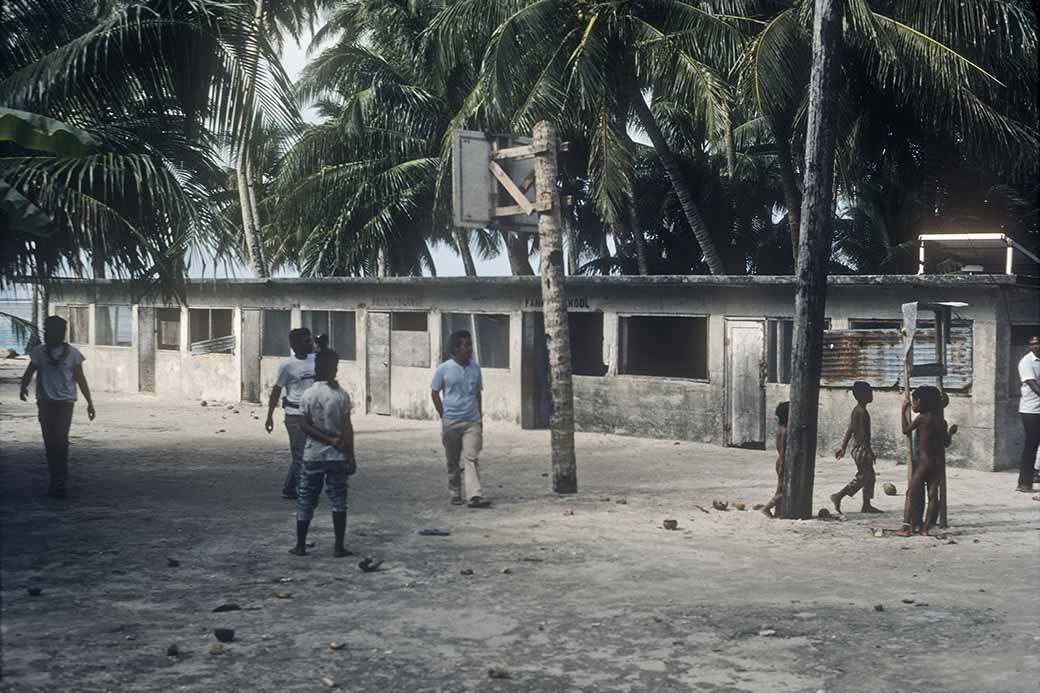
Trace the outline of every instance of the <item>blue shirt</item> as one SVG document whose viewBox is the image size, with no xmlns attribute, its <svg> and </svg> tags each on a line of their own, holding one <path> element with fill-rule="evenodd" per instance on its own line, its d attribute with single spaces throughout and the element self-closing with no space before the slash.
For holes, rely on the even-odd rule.
<svg viewBox="0 0 1040 693">
<path fill-rule="evenodd" d="M 443 418 L 460 421 L 479 422 L 481 418 L 478 403 L 478 396 L 482 389 L 482 380 L 480 367 L 472 358 L 464 368 L 452 358 L 441 364 L 436 371 L 431 384 L 431 390 L 442 393 L 443 409 Z"/>
</svg>

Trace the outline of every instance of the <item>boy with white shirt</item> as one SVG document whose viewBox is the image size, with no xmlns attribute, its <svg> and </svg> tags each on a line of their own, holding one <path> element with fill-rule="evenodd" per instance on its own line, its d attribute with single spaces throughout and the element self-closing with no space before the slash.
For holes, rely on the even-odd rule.
<svg viewBox="0 0 1040 693">
<path fill-rule="evenodd" d="M 295 357 L 279 366 L 276 383 L 272 388 L 265 428 L 269 434 L 274 429 L 273 413 L 280 399 L 285 413 L 284 423 L 290 440 L 291 462 L 283 487 L 282 496 L 287 499 L 297 499 L 301 467 L 306 437 L 302 428 L 302 419 L 299 404 L 304 393 L 314 383 L 315 373 L 315 364 L 311 334 L 308 328 L 297 328 L 290 331 L 289 340 Z"/>
<path fill-rule="evenodd" d="M 1018 372 L 1021 385 L 1021 394 L 1019 409 L 1025 435 L 1023 450 L 1020 462 L 1020 470 L 1017 491 L 1031 493 L 1033 489 L 1034 477 L 1034 466 L 1040 446 L 1040 335 L 1033 335 L 1029 341 L 1029 351 L 1018 363 Z"/>
<path fill-rule="evenodd" d="M 464 457 L 465 487 L 469 508 L 488 508 L 492 503 L 482 497 L 478 461 L 482 446 L 482 378 L 479 365 L 472 359 L 473 345 L 469 331 L 461 330 L 449 336 L 449 351 L 452 357 L 438 366 L 431 384 L 431 396 L 435 407 L 442 420 L 442 440 L 446 454 L 452 505 L 463 505 L 461 458 Z"/>
</svg>

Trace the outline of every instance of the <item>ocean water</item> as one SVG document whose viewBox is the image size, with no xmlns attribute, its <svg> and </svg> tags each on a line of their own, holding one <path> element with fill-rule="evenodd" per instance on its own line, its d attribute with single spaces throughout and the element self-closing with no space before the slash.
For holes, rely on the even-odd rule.
<svg viewBox="0 0 1040 693">
<path fill-rule="evenodd" d="M 23 339 L 17 339 L 13 328 L 12 321 L 4 316 L 0 316 L 0 356 L 6 355 L 8 349 L 13 349 L 20 354 L 24 353 L 28 335 Z M 32 305 L 30 301 L 24 300 L 0 300 L 0 312 L 14 315 L 27 320 L 31 319 Z"/>
</svg>

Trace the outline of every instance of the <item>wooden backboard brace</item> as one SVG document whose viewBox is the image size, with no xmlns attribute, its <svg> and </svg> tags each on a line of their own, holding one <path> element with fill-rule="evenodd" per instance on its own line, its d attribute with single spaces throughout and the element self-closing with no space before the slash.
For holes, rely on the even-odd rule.
<svg viewBox="0 0 1040 693">
<path fill-rule="evenodd" d="M 454 224 L 461 227 L 502 228 L 511 231 L 537 232 L 539 211 L 544 211 L 537 199 L 534 181 L 535 152 L 530 138 L 496 135 L 476 131 L 454 130 L 452 144 L 453 170 L 453 206 Z"/>
</svg>

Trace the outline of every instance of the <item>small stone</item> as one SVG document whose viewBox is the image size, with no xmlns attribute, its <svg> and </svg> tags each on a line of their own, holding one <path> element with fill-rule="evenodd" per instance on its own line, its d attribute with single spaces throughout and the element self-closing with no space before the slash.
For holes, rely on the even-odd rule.
<svg viewBox="0 0 1040 693">
<path fill-rule="evenodd" d="M 820 508 L 817 515 L 821 519 L 825 519 L 831 516 L 829 509 L 825 508 Z"/>
<path fill-rule="evenodd" d="M 170 567 L 176 567 L 180 566 L 180 562 L 178 560 L 171 558 L 167 557 L 167 566 Z"/>
<path fill-rule="evenodd" d="M 956 544 L 959 543 L 955 540 L 951 538 L 944 543 L 949 544 Z"/>
<path fill-rule="evenodd" d="M 506 567 L 501 570 L 501 573 L 507 575 L 512 574 L 513 571 L 510 568 Z"/>
<path fill-rule="evenodd" d="M 230 628 L 216 628 L 213 632 L 217 640 L 223 643 L 232 642 L 235 637 L 235 630 Z"/>
<path fill-rule="evenodd" d="M 758 632 L 758 636 L 765 637 L 771 636 L 776 634 L 776 631 L 773 629 L 763 629 Z"/>
<path fill-rule="evenodd" d="M 43 590 L 39 587 L 28 587 L 27 591 L 29 595 L 34 597 L 42 595 Z"/>
<path fill-rule="evenodd" d="M 471 568 L 464 568 L 460 570 L 460 575 L 465 576 L 471 576 L 475 573 L 474 572 Z"/>
<path fill-rule="evenodd" d="M 540 477 L 548 477 L 548 473 L 541 473 Z"/>
<path fill-rule="evenodd" d="M 575 514 L 573 509 L 568 509 L 563 512 L 563 516 L 572 516 Z"/>
<path fill-rule="evenodd" d="M 488 669 L 488 674 L 489 678 L 494 679 L 512 679 L 510 672 L 504 668 L 500 667 L 492 667 Z"/>
<path fill-rule="evenodd" d="M 178 644 L 175 643 L 168 646 L 166 650 L 166 655 L 170 657 L 175 657 L 179 656 L 180 652 Z"/>
<path fill-rule="evenodd" d="M 234 410 L 234 405 L 229 404 L 226 407 L 227 410 L 232 411 Z"/>
<path fill-rule="evenodd" d="M 225 433 L 226 431 L 226 429 L 219 429 L 215 432 L 218 433 Z"/>
<path fill-rule="evenodd" d="M 746 505 L 743 501 L 738 501 L 734 503 L 734 507 L 739 511 L 745 511 L 746 509 Z"/>
<path fill-rule="evenodd" d="M 225 647 L 220 643 L 212 643 L 209 648 L 209 653 L 212 655 L 220 655 L 225 653 Z"/>
<path fill-rule="evenodd" d="M 626 498 L 622 498 L 617 500 L 616 499 L 615 503 L 621 505 L 627 505 L 627 500 Z"/>
<path fill-rule="evenodd" d="M 206 400 L 202 400 L 200 404 L 203 407 L 207 407 L 208 405 L 207 401 Z"/>
<path fill-rule="evenodd" d="M 292 596 L 290 592 L 284 591 L 276 591 L 271 594 L 276 598 L 281 599 L 288 599 Z"/>
<path fill-rule="evenodd" d="M 678 528 L 678 524 L 677 520 L 673 519 L 665 519 L 662 524 L 663 528 L 667 530 L 675 530 Z"/>
<path fill-rule="evenodd" d="M 901 602 L 907 604 L 912 604 L 916 601 L 915 600 L 911 598 L 905 598 L 901 600 Z"/>
<path fill-rule="evenodd" d="M 335 641 L 329 643 L 329 649 L 335 651 L 343 650 L 346 646 L 346 644 Z"/>
<path fill-rule="evenodd" d="M 875 605 L 874 606 L 874 610 L 878 612 L 883 612 L 884 608 L 883 604 L 877 604 Z"/>
<path fill-rule="evenodd" d="M 609 497 L 603 497 L 599 499 L 602 502 L 610 502 L 611 498 Z"/>
<path fill-rule="evenodd" d="M 929 606 L 929 602 L 918 602 L 913 605 L 916 607 L 925 607 Z"/>
<path fill-rule="evenodd" d="M 322 684 L 329 688 L 333 688 L 336 687 L 336 682 L 329 677 L 322 677 L 321 680 Z"/>
<path fill-rule="evenodd" d="M 237 415 L 237 414 L 241 413 L 238 411 L 240 410 L 234 409 L 233 408 L 232 413 Z"/>
<path fill-rule="evenodd" d="M 224 603 L 213 609 L 213 613 L 221 613 L 241 610 L 241 608 L 238 604 L 234 603 Z"/>
</svg>

